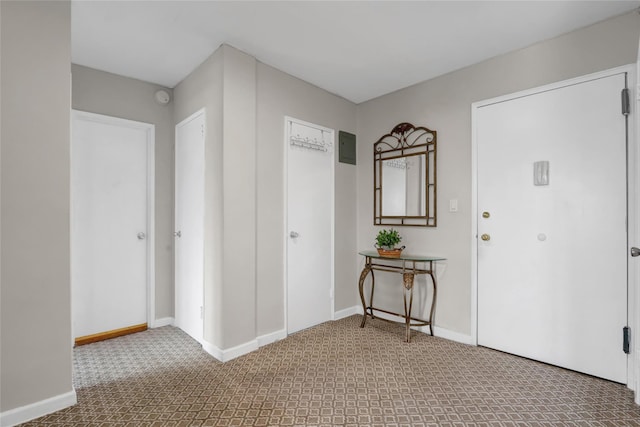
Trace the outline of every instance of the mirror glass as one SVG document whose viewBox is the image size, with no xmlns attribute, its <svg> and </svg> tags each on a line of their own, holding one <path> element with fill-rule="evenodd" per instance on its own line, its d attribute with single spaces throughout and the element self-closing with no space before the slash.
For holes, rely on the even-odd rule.
<svg viewBox="0 0 640 427">
<path fill-rule="evenodd" d="M 425 164 L 426 154 L 421 155 L 387 160 L 382 160 L 382 216 L 419 216 L 424 215 L 426 210 L 424 193 L 425 191 Z"/>
<path fill-rule="evenodd" d="M 396 225 L 435 226 L 436 222 L 435 185 L 435 131 L 431 131 L 425 128 L 415 128 L 409 124 L 400 124 L 389 134 L 380 139 L 374 146 L 374 225 Z M 405 136 L 408 130 L 409 139 Z"/>
</svg>

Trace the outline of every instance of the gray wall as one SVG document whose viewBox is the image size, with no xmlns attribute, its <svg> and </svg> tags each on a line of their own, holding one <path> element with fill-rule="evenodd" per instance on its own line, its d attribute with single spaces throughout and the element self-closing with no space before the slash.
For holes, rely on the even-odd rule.
<svg viewBox="0 0 640 427">
<path fill-rule="evenodd" d="M 221 348 L 225 349 L 249 342 L 256 338 L 256 164 L 256 62 L 254 58 L 224 44 L 221 48 L 224 60 L 223 97 L 223 160 L 222 169 L 223 195 L 223 253 L 222 310 L 221 314 L 223 333 Z"/>
<path fill-rule="evenodd" d="M 72 356 L 70 274 L 70 207 L 69 164 L 70 134 L 70 2 L 13 2 L 1 1 L 0 6 L 1 14 L 1 122 L 1 209 L 0 288 L 1 294 L 0 319 L 2 342 L 0 354 L 0 411 L 6 411 L 71 392 Z"/>
<path fill-rule="evenodd" d="M 223 111 L 222 95 L 223 91 L 223 51 L 219 49 L 174 88 L 174 125 L 179 123 L 200 109 L 205 108 L 205 179 L 204 258 L 204 327 L 203 336 L 206 341 L 221 348 L 222 334 L 220 316 L 222 309 L 222 273 L 223 199 L 221 173 L 222 169 Z"/>
<path fill-rule="evenodd" d="M 262 63 L 258 63 L 257 108 L 257 232 L 258 236 L 257 255 L 257 332 L 259 336 L 285 328 L 284 321 L 284 291 L 285 261 L 283 257 L 286 239 L 283 220 L 284 214 L 284 116 L 289 116 L 336 130 L 336 149 L 339 130 L 355 133 L 356 121 L 356 108 L 355 104 Z M 335 309 L 339 310 L 354 306 L 357 300 L 356 283 L 357 276 L 356 265 L 356 166 L 340 163 L 335 155 Z"/>
<path fill-rule="evenodd" d="M 471 211 L 471 103 L 478 101 L 598 71 L 636 62 L 640 29 L 640 17 L 635 11 L 469 67 L 358 105 L 358 135 L 360 142 L 358 149 L 358 248 L 371 248 L 372 241 L 380 228 L 372 226 L 373 204 L 372 183 L 373 143 L 400 122 L 406 121 L 438 131 L 438 227 L 431 229 L 399 228 L 405 245 L 413 252 L 439 254 L 449 259 L 439 270 L 440 277 L 436 321 L 438 326 L 464 334 L 470 334 L 471 246 L 471 219 L 475 213 Z M 459 211 L 454 213 L 447 212 L 449 199 L 459 199 Z M 379 297 L 381 287 L 376 287 L 376 293 Z"/>
<path fill-rule="evenodd" d="M 155 278 L 156 286 L 155 301 L 156 319 L 172 317 L 174 312 L 173 261 L 173 142 L 174 138 L 173 113 L 173 102 L 163 106 L 154 101 L 154 93 L 161 88 L 171 93 L 171 90 L 157 85 L 73 64 L 71 68 L 72 74 L 72 108 L 79 110 L 148 123 L 155 125 Z"/>
<path fill-rule="evenodd" d="M 284 184 L 283 165 L 284 116 L 288 115 L 339 130 L 355 131 L 355 105 L 325 91 L 258 62 L 253 58 L 229 46 L 221 46 L 211 57 L 175 88 L 175 124 L 202 108 L 207 108 L 206 166 L 205 275 L 205 339 L 223 350 L 249 342 L 260 336 L 284 329 L 284 269 L 283 250 L 286 242 L 282 219 L 284 214 Z M 336 164 L 336 309 L 351 307 L 356 303 L 355 281 L 356 203 L 356 168 L 351 165 Z"/>
</svg>

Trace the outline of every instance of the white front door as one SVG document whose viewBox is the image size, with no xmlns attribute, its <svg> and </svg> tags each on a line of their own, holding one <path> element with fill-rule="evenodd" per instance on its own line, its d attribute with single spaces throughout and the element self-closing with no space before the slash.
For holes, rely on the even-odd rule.
<svg viewBox="0 0 640 427">
<path fill-rule="evenodd" d="M 333 193 L 334 130 L 288 118 L 285 121 L 286 133 L 287 199 L 287 332 L 292 333 L 331 320 L 333 309 Z"/>
<path fill-rule="evenodd" d="M 153 156 L 154 125 L 94 114 L 74 111 L 72 117 L 71 184 L 72 216 L 72 297 L 74 337 L 80 337 L 148 323 L 149 266 L 151 234 L 149 219 L 152 175 L 149 164 Z"/>
<path fill-rule="evenodd" d="M 176 126 L 175 161 L 175 324 L 199 342 L 203 340 L 204 259 L 204 161 L 205 115 L 203 109 Z"/>
<path fill-rule="evenodd" d="M 620 95 L 625 85 L 625 73 L 547 88 L 475 108 L 477 152 L 478 247 L 477 308 L 478 344 L 619 382 L 627 383 L 627 358 L 623 351 L 623 327 L 627 324 L 626 175 L 625 119 L 621 112 Z"/>
</svg>

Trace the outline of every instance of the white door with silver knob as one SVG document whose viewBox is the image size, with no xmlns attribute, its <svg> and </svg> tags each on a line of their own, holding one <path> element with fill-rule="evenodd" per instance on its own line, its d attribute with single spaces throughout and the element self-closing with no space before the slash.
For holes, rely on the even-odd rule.
<svg viewBox="0 0 640 427">
<path fill-rule="evenodd" d="M 148 224 L 154 207 L 148 204 L 152 190 L 153 176 L 147 165 L 153 157 L 153 125 L 94 114 L 74 111 L 72 117 L 71 166 L 71 211 L 73 334 L 77 338 L 145 324 L 152 320 L 151 315 L 152 286 L 149 274 L 152 241 Z"/>
<path fill-rule="evenodd" d="M 199 111 L 176 126 L 175 161 L 175 229 L 174 235 L 175 253 L 175 325 L 198 341 L 203 341 L 204 323 L 204 167 L 205 111 Z"/>
<path fill-rule="evenodd" d="M 332 319 L 333 312 L 333 172 L 334 168 L 333 141 L 334 134 L 332 130 L 289 118 L 286 122 L 287 208 L 287 272 L 286 316 L 288 333 L 292 333 Z M 315 147 L 294 145 L 296 140 L 306 140 L 315 141 Z"/>
</svg>

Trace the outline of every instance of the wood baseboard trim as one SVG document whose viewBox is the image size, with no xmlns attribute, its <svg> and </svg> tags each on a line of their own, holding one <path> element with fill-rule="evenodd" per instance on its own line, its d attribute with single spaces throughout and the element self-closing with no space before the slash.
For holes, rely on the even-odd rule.
<svg viewBox="0 0 640 427">
<path fill-rule="evenodd" d="M 116 329 L 109 331 L 99 333 L 75 338 L 75 346 L 79 346 L 96 342 L 113 338 L 135 333 L 144 331 L 148 329 L 147 323 L 135 325 L 123 328 Z"/>
</svg>

